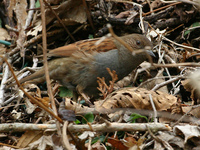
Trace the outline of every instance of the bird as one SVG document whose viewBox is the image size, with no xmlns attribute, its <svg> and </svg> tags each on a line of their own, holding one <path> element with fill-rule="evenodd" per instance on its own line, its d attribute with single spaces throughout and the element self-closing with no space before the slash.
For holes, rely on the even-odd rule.
<svg viewBox="0 0 200 150">
<path fill-rule="evenodd" d="M 112 79 L 108 72 L 106 68 L 116 71 L 117 76 L 119 80 L 126 76 L 134 70 L 140 64 L 148 58 L 146 52 L 153 56 L 152 48 L 152 44 L 150 40 L 143 35 L 139 34 L 130 34 L 119 37 L 123 40 L 131 47 L 133 51 L 131 51 L 126 48 L 116 40 L 113 38 L 108 38 L 103 41 L 95 48 L 94 43 L 99 39 L 80 41 L 70 45 L 66 46 L 53 50 L 49 54 L 52 56 L 60 56 L 60 58 L 57 58 L 48 62 L 49 74 L 51 79 L 58 81 L 63 86 L 73 90 L 74 92 L 85 96 L 86 95 L 90 97 L 97 97 L 99 96 L 97 77 L 104 77 L 107 84 Z M 24 78 L 19 81 L 21 83 L 27 82 L 32 83 L 40 83 L 45 81 L 45 77 L 44 66 L 41 69 L 31 75 Z M 133 54 L 135 52 L 142 49 L 144 52 Z M 150 48 L 147 50 L 144 48 Z"/>
</svg>

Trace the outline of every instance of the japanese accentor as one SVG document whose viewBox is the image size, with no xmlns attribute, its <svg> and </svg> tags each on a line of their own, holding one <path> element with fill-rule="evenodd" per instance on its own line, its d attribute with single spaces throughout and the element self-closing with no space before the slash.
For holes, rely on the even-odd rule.
<svg viewBox="0 0 200 150">
<path fill-rule="evenodd" d="M 69 57 L 64 57 L 49 61 L 48 66 L 49 68 L 50 78 L 56 80 L 61 84 L 67 88 L 75 90 L 79 93 L 83 93 L 89 96 L 98 96 L 99 92 L 97 89 L 97 77 L 105 77 L 105 81 L 108 83 L 111 79 L 111 77 L 105 68 L 110 68 L 110 70 L 115 70 L 119 80 L 126 76 L 142 62 L 147 59 L 147 53 L 143 52 L 133 55 L 131 51 L 127 49 L 117 41 L 113 38 L 109 38 L 104 41 L 95 47 L 94 44 L 97 40 L 85 40 L 81 42 L 77 42 L 68 46 L 66 46 L 53 50 L 49 55 L 64 56 L 71 56 Z M 135 51 L 143 49 L 144 51 L 146 46 L 152 48 L 152 44 L 145 36 L 138 34 L 130 34 L 120 37 Z M 45 77 L 44 68 L 42 69 L 27 77 L 26 77 L 19 81 L 22 83 L 28 81 L 32 83 L 37 83 L 45 81 Z M 146 50 L 150 55 L 153 54 L 152 51 Z M 105 52 L 99 52 L 98 50 L 107 51 Z M 67 52 L 63 51 L 65 47 Z M 92 54 L 90 51 L 92 48 Z M 97 50 L 97 52 L 93 51 Z"/>
</svg>

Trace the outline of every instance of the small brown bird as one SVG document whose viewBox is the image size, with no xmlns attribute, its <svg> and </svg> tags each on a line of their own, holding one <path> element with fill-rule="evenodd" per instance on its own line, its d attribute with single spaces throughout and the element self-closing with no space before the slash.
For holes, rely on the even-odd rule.
<svg viewBox="0 0 200 150">
<path fill-rule="evenodd" d="M 97 77 L 105 77 L 105 81 L 108 83 L 111 79 L 111 77 L 105 68 L 110 68 L 111 70 L 115 70 L 119 80 L 126 76 L 142 62 L 148 58 L 145 52 L 138 53 L 134 56 L 131 51 L 127 49 L 117 41 L 112 38 L 108 38 L 101 43 L 96 47 L 96 52 L 92 48 L 92 55 L 90 51 L 91 47 L 95 47 L 94 44 L 97 40 L 85 40 L 81 42 L 77 42 L 68 46 L 64 46 L 67 52 L 63 52 L 63 47 L 54 50 L 50 52 L 50 55 L 59 56 L 65 56 L 54 60 L 49 61 L 48 65 L 49 67 L 50 78 L 56 80 L 61 84 L 66 87 L 74 90 L 81 94 L 83 93 L 91 97 L 94 96 L 94 97 L 98 96 L 99 92 L 97 89 Z M 143 49 L 144 51 L 146 46 L 152 48 L 152 44 L 145 36 L 138 34 L 131 34 L 120 37 L 135 51 Z M 20 82 L 21 83 L 28 81 L 32 83 L 40 83 L 45 81 L 45 77 L 44 68 L 27 77 L 23 78 Z M 152 51 L 148 50 L 146 51 L 151 55 L 153 55 Z M 107 52 L 101 52 L 99 53 L 98 49 L 101 49 Z M 69 55 L 71 57 L 64 57 Z"/>
</svg>

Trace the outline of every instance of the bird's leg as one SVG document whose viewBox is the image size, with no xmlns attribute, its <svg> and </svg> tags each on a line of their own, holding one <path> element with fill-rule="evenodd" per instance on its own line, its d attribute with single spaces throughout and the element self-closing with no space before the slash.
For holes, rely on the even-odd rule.
<svg viewBox="0 0 200 150">
<path fill-rule="evenodd" d="M 82 92 L 79 92 L 83 98 L 84 98 L 86 103 L 90 106 L 94 106 L 93 105 L 90 101 L 88 97 Z"/>
<path fill-rule="evenodd" d="M 93 105 L 90 101 L 88 97 L 88 95 L 87 97 L 83 91 L 84 89 L 82 86 L 78 85 L 77 84 L 76 90 L 85 100 L 85 101 L 89 106 L 93 106 Z"/>
<path fill-rule="evenodd" d="M 73 101 L 78 102 L 78 94 L 76 90 L 73 90 Z"/>
<path fill-rule="evenodd" d="M 90 102 L 89 98 L 83 92 L 81 92 L 81 90 L 78 90 L 79 92 L 76 91 L 76 90 L 73 90 L 73 101 L 75 101 L 78 102 L 78 95 L 80 94 L 85 100 L 86 103 L 90 106 L 92 106 L 93 104 Z M 79 94 L 78 94 L 79 93 Z"/>
</svg>

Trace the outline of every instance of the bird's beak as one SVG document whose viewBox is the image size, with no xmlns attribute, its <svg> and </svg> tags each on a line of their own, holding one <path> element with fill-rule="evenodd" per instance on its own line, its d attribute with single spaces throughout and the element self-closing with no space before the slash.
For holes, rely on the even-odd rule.
<svg viewBox="0 0 200 150">
<path fill-rule="evenodd" d="M 152 47 L 148 46 L 146 46 L 145 49 L 150 56 L 156 57 L 152 50 L 151 51 Z"/>
<path fill-rule="evenodd" d="M 151 56 L 156 57 L 152 50 L 147 50 L 147 53 Z"/>
</svg>

